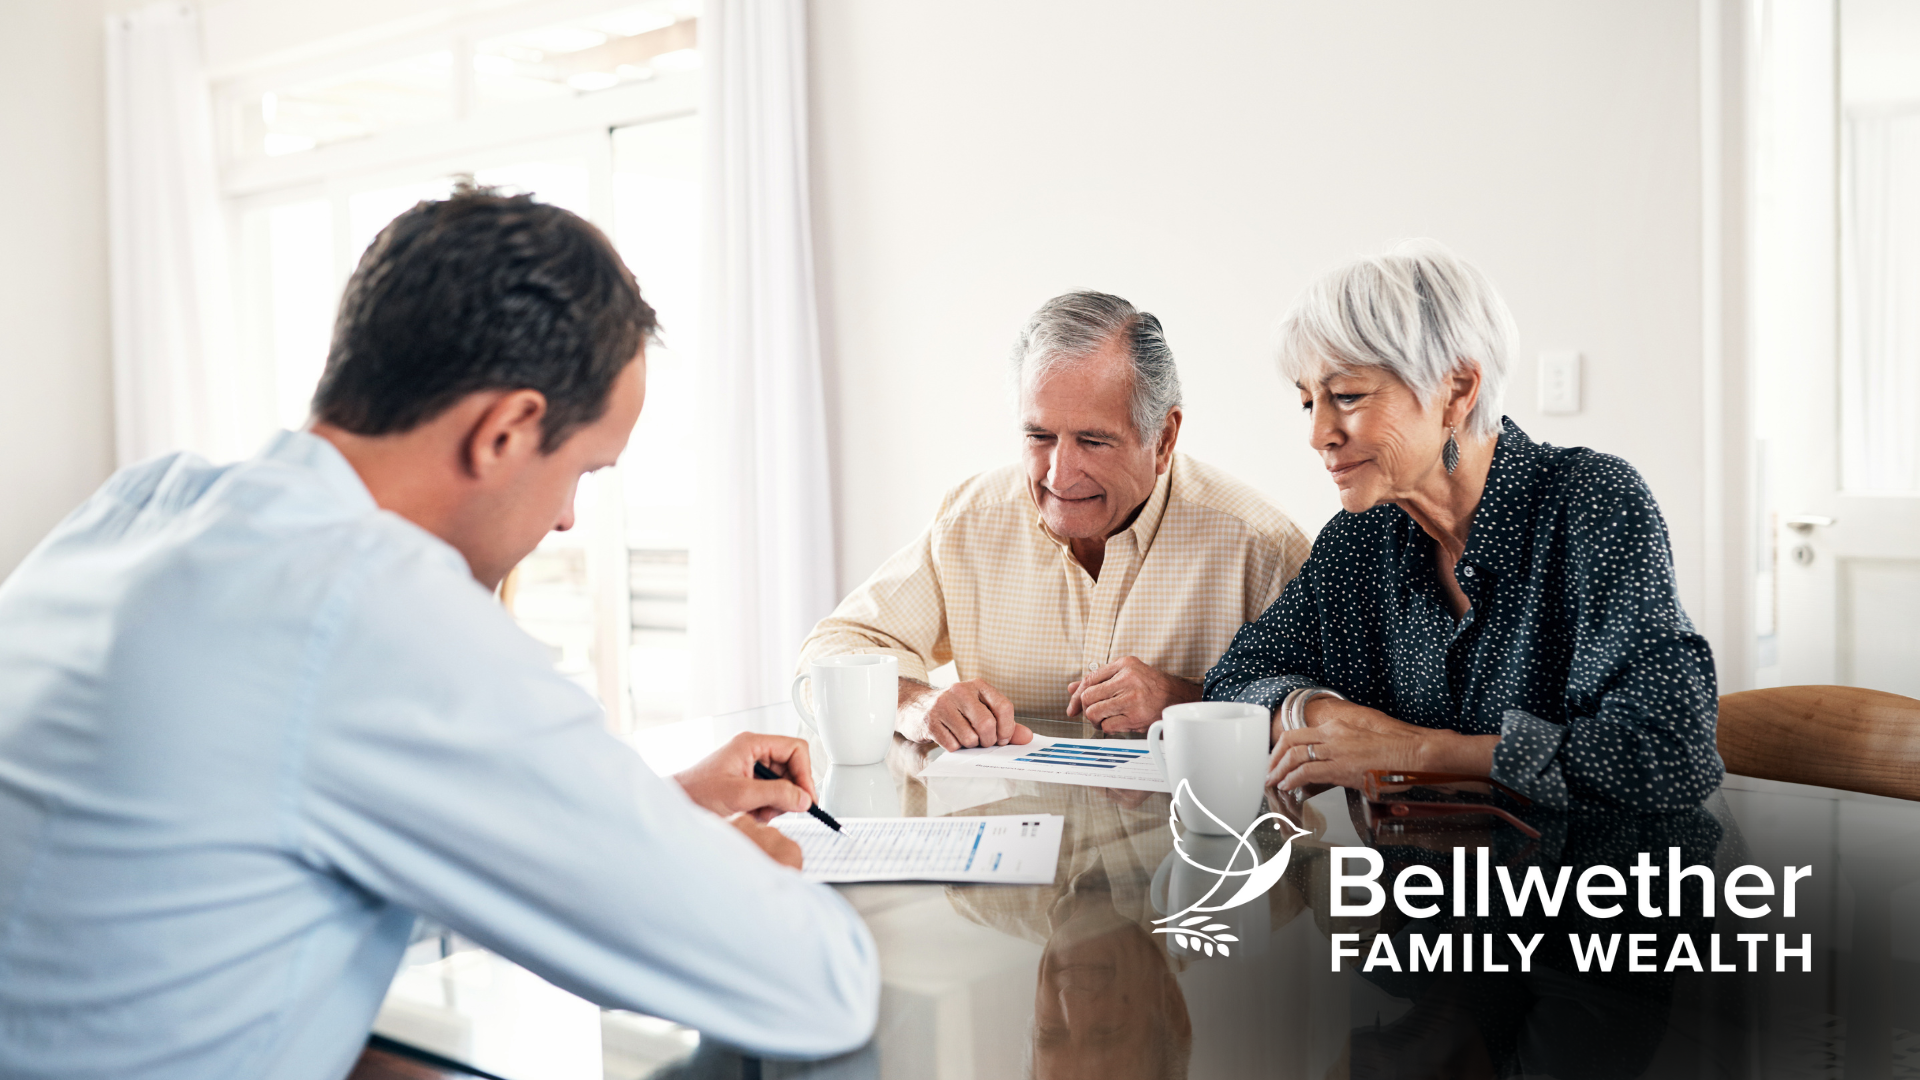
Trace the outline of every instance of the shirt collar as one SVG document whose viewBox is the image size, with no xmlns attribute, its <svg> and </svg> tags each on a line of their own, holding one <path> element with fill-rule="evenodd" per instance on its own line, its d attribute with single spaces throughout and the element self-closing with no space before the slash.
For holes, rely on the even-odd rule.
<svg viewBox="0 0 1920 1080">
<path fill-rule="evenodd" d="M 1485 487 L 1474 515 L 1462 561 L 1503 575 L 1524 569 L 1530 531 L 1512 527 L 1531 519 L 1543 473 L 1541 445 L 1534 443 L 1514 422 L 1504 416 Z"/>
<path fill-rule="evenodd" d="M 1108 538 L 1108 544 L 1124 536 L 1132 539 L 1136 552 L 1143 554 L 1148 550 L 1156 535 L 1168 504 L 1173 473 L 1177 466 L 1178 454 L 1170 460 L 1168 469 L 1158 476 L 1153 491 L 1130 525 Z M 1053 533 L 1040 516 L 1036 505 L 1034 518 L 1037 528 L 1055 544 L 1070 552 L 1069 542 Z"/>
<path fill-rule="evenodd" d="M 352 509 L 370 511 L 379 509 L 367 486 L 350 463 L 330 441 L 306 431 L 281 431 L 272 437 L 256 456 L 259 460 L 276 462 L 307 469 L 319 477 L 329 491 L 346 502 Z"/>
</svg>

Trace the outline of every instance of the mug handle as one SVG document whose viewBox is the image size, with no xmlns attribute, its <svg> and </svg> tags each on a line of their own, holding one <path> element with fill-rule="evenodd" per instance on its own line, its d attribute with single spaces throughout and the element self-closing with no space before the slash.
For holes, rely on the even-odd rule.
<svg viewBox="0 0 1920 1080">
<path fill-rule="evenodd" d="M 796 675 L 791 684 L 790 693 L 791 703 L 807 729 L 818 736 L 819 731 L 816 719 L 806 702 L 806 696 L 801 693 L 801 683 L 810 678 L 810 672 L 802 671 Z"/>
<path fill-rule="evenodd" d="M 1156 870 L 1151 880 L 1149 888 L 1149 899 L 1155 911 L 1162 915 L 1167 915 L 1169 879 L 1173 863 L 1179 856 L 1175 853 L 1169 853 Z"/>
<path fill-rule="evenodd" d="M 1173 781 L 1164 748 L 1165 734 L 1164 721 L 1155 721 L 1147 730 L 1145 740 L 1150 756 L 1159 767 L 1163 776 L 1167 778 L 1171 800 L 1170 811 L 1178 813 L 1178 796 L 1177 785 Z"/>
<path fill-rule="evenodd" d="M 1161 769 L 1163 776 L 1170 776 L 1163 746 L 1165 736 L 1164 721 L 1157 720 L 1149 726 L 1144 740 L 1151 757 Z"/>
</svg>

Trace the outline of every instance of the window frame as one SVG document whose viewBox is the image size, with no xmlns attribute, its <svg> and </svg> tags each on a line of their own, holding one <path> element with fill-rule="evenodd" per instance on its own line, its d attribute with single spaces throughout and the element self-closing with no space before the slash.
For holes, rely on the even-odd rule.
<svg viewBox="0 0 1920 1080">
<path fill-rule="evenodd" d="M 701 71 L 664 71 L 651 80 L 549 101 L 475 108 L 470 75 L 474 41 L 632 6 L 632 0 L 563 0 L 535 8 L 459 19 L 430 31 L 386 37 L 320 57 L 259 68 L 218 81 L 213 85 L 222 205 L 228 235 L 239 333 L 249 355 L 255 355 L 271 323 L 263 323 L 246 222 L 250 214 L 280 206 L 323 199 L 330 206 L 333 237 L 331 288 L 338 295 L 360 254 L 353 246 L 350 204 L 358 193 L 537 160 L 584 160 L 588 173 L 589 221 L 614 236 L 614 131 L 699 114 Z M 237 154 L 235 113 L 271 89 L 440 49 L 451 49 L 455 76 L 449 119 L 390 130 L 277 157 L 250 157 Z M 618 465 L 594 477 L 593 508 L 566 542 L 586 549 L 587 585 L 593 608 L 594 681 L 611 730 L 620 735 L 632 731 L 636 712 L 631 690 L 631 574 Z"/>
</svg>

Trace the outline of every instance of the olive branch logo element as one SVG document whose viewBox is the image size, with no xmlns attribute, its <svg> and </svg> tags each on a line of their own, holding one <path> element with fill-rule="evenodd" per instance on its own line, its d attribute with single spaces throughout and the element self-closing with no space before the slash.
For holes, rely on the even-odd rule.
<svg viewBox="0 0 1920 1080">
<path fill-rule="evenodd" d="M 1212 920 L 1214 913 L 1239 907 L 1266 893 L 1287 870 L 1294 840 L 1309 833 L 1279 813 L 1269 812 L 1257 818 L 1242 832 L 1237 833 L 1198 799 L 1185 778 L 1180 779 L 1169 809 L 1169 828 L 1178 824 L 1177 808 L 1182 798 L 1235 840 L 1234 855 L 1228 859 L 1229 868 L 1244 849 L 1254 865 L 1244 870 L 1210 867 L 1189 856 L 1176 830 L 1174 848 L 1180 859 L 1199 870 L 1218 875 L 1217 881 L 1197 900 L 1181 911 L 1152 921 L 1157 924 L 1152 933 L 1170 935 L 1175 944 L 1209 955 L 1230 956 L 1230 946 L 1239 939 L 1226 931 L 1232 929 L 1228 924 Z M 1263 864 L 1251 839 L 1256 829 L 1270 820 L 1276 830 L 1285 827 L 1292 830 L 1279 852 Z M 1229 898 L 1220 904 L 1208 904 L 1231 877 L 1246 878 Z"/>
</svg>

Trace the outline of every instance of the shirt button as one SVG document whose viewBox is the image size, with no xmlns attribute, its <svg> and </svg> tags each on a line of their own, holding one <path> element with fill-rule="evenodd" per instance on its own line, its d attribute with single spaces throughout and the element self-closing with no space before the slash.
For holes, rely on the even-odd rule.
<svg viewBox="0 0 1920 1080">
<path fill-rule="evenodd" d="M 1475 568 L 1471 565 L 1466 565 L 1463 569 L 1464 576 L 1471 578 L 1475 576 Z"/>
</svg>

